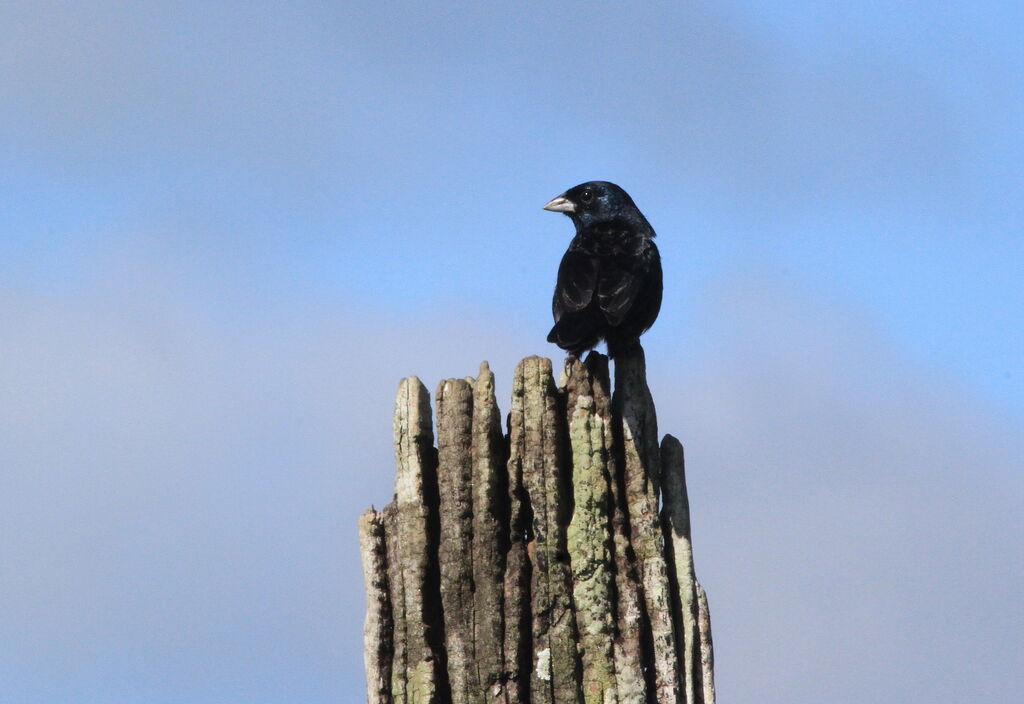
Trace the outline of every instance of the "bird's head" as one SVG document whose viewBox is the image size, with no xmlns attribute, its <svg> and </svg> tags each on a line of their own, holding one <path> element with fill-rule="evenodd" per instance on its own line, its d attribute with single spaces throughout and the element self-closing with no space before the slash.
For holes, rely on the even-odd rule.
<svg viewBox="0 0 1024 704">
<path fill-rule="evenodd" d="M 546 210 L 563 213 L 572 219 L 578 230 L 593 225 L 620 220 L 641 229 L 653 230 L 627 193 L 621 188 L 613 183 L 601 181 L 593 181 L 578 185 L 553 199 L 542 207 Z"/>
</svg>

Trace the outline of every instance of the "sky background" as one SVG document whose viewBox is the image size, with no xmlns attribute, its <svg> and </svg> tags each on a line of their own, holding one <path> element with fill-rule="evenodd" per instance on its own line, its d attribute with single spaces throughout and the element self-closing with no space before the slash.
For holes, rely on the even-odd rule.
<svg viewBox="0 0 1024 704">
<path fill-rule="evenodd" d="M 0 699 L 4 704 L 362 702 L 362 642 L 363 599 L 355 516 L 391 499 L 391 409 L 398 378 L 417 373 L 432 391 L 442 378 L 469 375 L 489 359 L 506 411 L 514 362 L 530 353 L 561 357 L 545 340 L 555 268 L 573 229 L 540 205 L 581 180 L 608 179 L 626 187 L 658 232 L 667 283 L 661 318 L 644 339 L 661 428 L 686 444 L 698 574 L 710 595 L 721 702 L 1018 702 L 1024 669 L 1024 210 L 1024 12 L 1020 3 L 624 3 L 72 2 L 0 2 Z"/>
</svg>

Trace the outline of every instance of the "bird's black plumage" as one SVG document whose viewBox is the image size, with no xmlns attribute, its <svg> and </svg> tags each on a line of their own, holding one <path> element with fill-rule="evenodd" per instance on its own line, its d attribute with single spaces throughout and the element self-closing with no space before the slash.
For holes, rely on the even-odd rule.
<svg viewBox="0 0 1024 704">
<path fill-rule="evenodd" d="M 563 213 L 571 218 L 576 228 L 576 234 L 561 261 L 552 303 L 552 310 L 555 323 L 547 339 L 573 355 L 578 355 L 606 339 L 610 356 L 615 356 L 634 344 L 641 334 L 653 324 L 659 312 L 662 298 L 662 272 L 659 253 L 653 241 L 655 232 L 628 194 L 616 184 L 595 181 L 578 185 L 544 205 L 545 209 Z"/>
</svg>

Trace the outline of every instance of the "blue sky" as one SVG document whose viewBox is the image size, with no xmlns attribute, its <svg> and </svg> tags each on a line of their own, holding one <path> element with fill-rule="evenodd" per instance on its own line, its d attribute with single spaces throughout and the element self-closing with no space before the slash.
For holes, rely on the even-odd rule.
<svg viewBox="0 0 1024 704">
<path fill-rule="evenodd" d="M 1024 406 L 1024 62 L 1019 5 L 717 3 L 709 6 L 527 3 L 502 8 L 465 3 L 75 3 L 12 1 L 0 7 L 0 430 L 0 568 L 0 700 L 14 702 L 360 701 L 362 592 L 354 541 L 354 516 L 391 496 L 390 405 L 398 378 L 415 372 L 430 388 L 489 359 L 506 399 L 513 363 L 526 354 L 558 352 L 544 342 L 553 275 L 572 228 L 539 205 L 577 182 L 601 177 L 624 185 L 654 225 L 665 264 L 666 296 L 660 320 L 645 338 L 661 426 L 687 444 L 698 567 L 712 601 L 721 696 L 736 701 L 974 700 L 1009 701 L 1023 663 L 1019 644 Z"/>
</svg>

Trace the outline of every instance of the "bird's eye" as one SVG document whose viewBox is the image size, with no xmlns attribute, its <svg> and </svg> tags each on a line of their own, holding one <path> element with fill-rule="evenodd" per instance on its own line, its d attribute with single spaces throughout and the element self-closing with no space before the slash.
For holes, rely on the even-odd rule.
<svg viewBox="0 0 1024 704">
<path fill-rule="evenodd" d="M 589 204 L 593 199 L 593 195 L 592 191 L 588 190 L 584 190 L 580 196 L 581 202 L 585 204 Z"/>
</svg>

